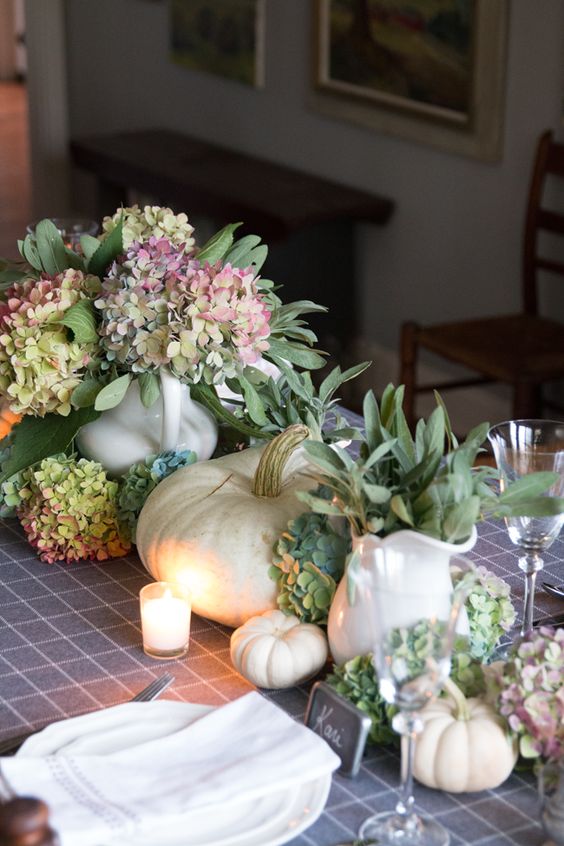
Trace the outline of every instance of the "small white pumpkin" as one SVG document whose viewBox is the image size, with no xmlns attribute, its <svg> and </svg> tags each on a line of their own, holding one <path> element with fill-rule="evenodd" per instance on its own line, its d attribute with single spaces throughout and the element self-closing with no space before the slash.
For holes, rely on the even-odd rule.
<svg viewBox="0 0 564 846">
<path fill-rule="evenodd" d="M 250 619 L 242 626 L 232 633 L 230 645 L 231 660 L 237 671 L 252 683 L 261 688 L 279 689 L 291 687 L 308 679 L 321 669 L 328 657 L 328 649 L 326 637 L 322 629 L 314 624 L 302 623 L 293 615 L 288 616 L 278 610 L 273 610 Z"/>
<path fill-rule="evenodd" d="M 425 727 L 416 740 L 413 772 L 415 777 L 426 786 L 455 793 L 479 791 L 496 788 L 507 779 L 516 763 L 518 755 L 517 745 L 509 739 L 506 725 L 503 719 L 490 705 L 480 698 L 466 698 L 450 678 L 445 685 L 448 695 L 430 703 L 419 713 Z"/>
<path fill-rule="evenodd" d="M 276 607 L 277 587 L 268 574 L 272 559 L 273 545 L 290 520 L 304 512 L 304 505 L 296 496 L 296 491 L 312 489 L 312 480 L 302 473 L 308 464 L 294 451 L 309 434 L 307 427 L 296 423 L 276 437 L 266 447 L 255 447 L 180 469 L 159 484 L 148 498 L 141 512 L 136 532 L 137 550 L 147 570 L 158 580 L 179 582 L 188 585 L 192 594 L 192 607 L 195 613 L 235 628 L 253 616 Z"/>
</svg>

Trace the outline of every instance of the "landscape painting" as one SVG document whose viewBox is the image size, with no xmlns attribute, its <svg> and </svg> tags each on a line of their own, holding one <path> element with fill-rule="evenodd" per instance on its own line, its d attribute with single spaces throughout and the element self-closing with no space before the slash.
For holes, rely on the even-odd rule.
<svg viewBox="0 0 564 846">
<path fill-rule="evenodd" d="M 264 83 L 263 41 L 264 37 L 264 0 L 170 0 L 170 37 L 172 61 L 190 69 L 219 75 L 241 83 L 261 87 Z"/>
<path fill-rule="evenodd" d="M 463 123 L 471 120 L 475 42 L 476 0 L 350 0 L 318 0 L 317 57 L 317 87 L 376 103 L 385 107 L 406 110 L 425 116 Z"/>
</svg>

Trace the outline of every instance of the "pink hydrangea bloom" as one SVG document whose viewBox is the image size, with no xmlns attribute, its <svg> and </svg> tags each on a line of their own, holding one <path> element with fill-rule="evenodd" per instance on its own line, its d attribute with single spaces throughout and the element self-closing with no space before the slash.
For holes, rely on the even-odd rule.
<svg viewBox="0 0 564 846">
<path fill-rule="evenodd" d="M 230 266 L 202 264 L 178 251 L 165 239 L 152 238 L 146 243 L 132 245 L 123 261 L 114 265 L 95 304 L 102 314 L 101 335 L 107 358 L 126 365 L 134 372 L 141 372 L 168 365 L 174 374 L 187 381 L 216 383 L 235 375 L 246 365 L 255 363 L 268 347 L 270 314 L 251 269 L 241 269 Z"/>
</svg>

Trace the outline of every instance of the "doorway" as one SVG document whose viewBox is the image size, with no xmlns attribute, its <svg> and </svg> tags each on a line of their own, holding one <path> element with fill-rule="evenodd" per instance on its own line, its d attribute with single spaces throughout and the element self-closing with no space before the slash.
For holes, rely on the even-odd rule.
<svg viewBox="0 0 564 846">
<path fill-rule="evenodd" d="M 31 220 L 31 180 L 25 40 L 24 0 L 0 0 L 0 28 L 2 44 L 2 61 L 0 65 L 0 256 L 11 259 L 18 258 L 17 239 L 24 237 L 26 224 Z"/>
</svg>

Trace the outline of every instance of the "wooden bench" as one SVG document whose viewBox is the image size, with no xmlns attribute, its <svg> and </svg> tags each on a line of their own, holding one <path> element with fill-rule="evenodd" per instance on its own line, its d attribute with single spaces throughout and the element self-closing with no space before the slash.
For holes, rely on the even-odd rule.
<svg viewBox="0 0 564 846">
<path fill-rule="evenodd" d="M 228 222 L 244 221 L 240 234 L 252 232 L 260 235 L 270 248 L 264 273 L 283 285 L 282 299 L 310 298 L 329 306 L 329 314 L 310 321 L 323 340 L 343 349 L 356 330 L 354 223 L 362 221 L 384 226 L 392 213 L 394 205 L 390 199 L 337 184 L 270 161 L 239 153 L 169 130 L 152 129 L 90 137 L 71 141 L 71 157 L 76 165 L 94 174 L 97 179 L 99 216 L 111 213 L 127 200 L 128 189 L 133 189 L 190 216 L 201 215 L 213 219 L 218 228 Z"/>
</svg>

